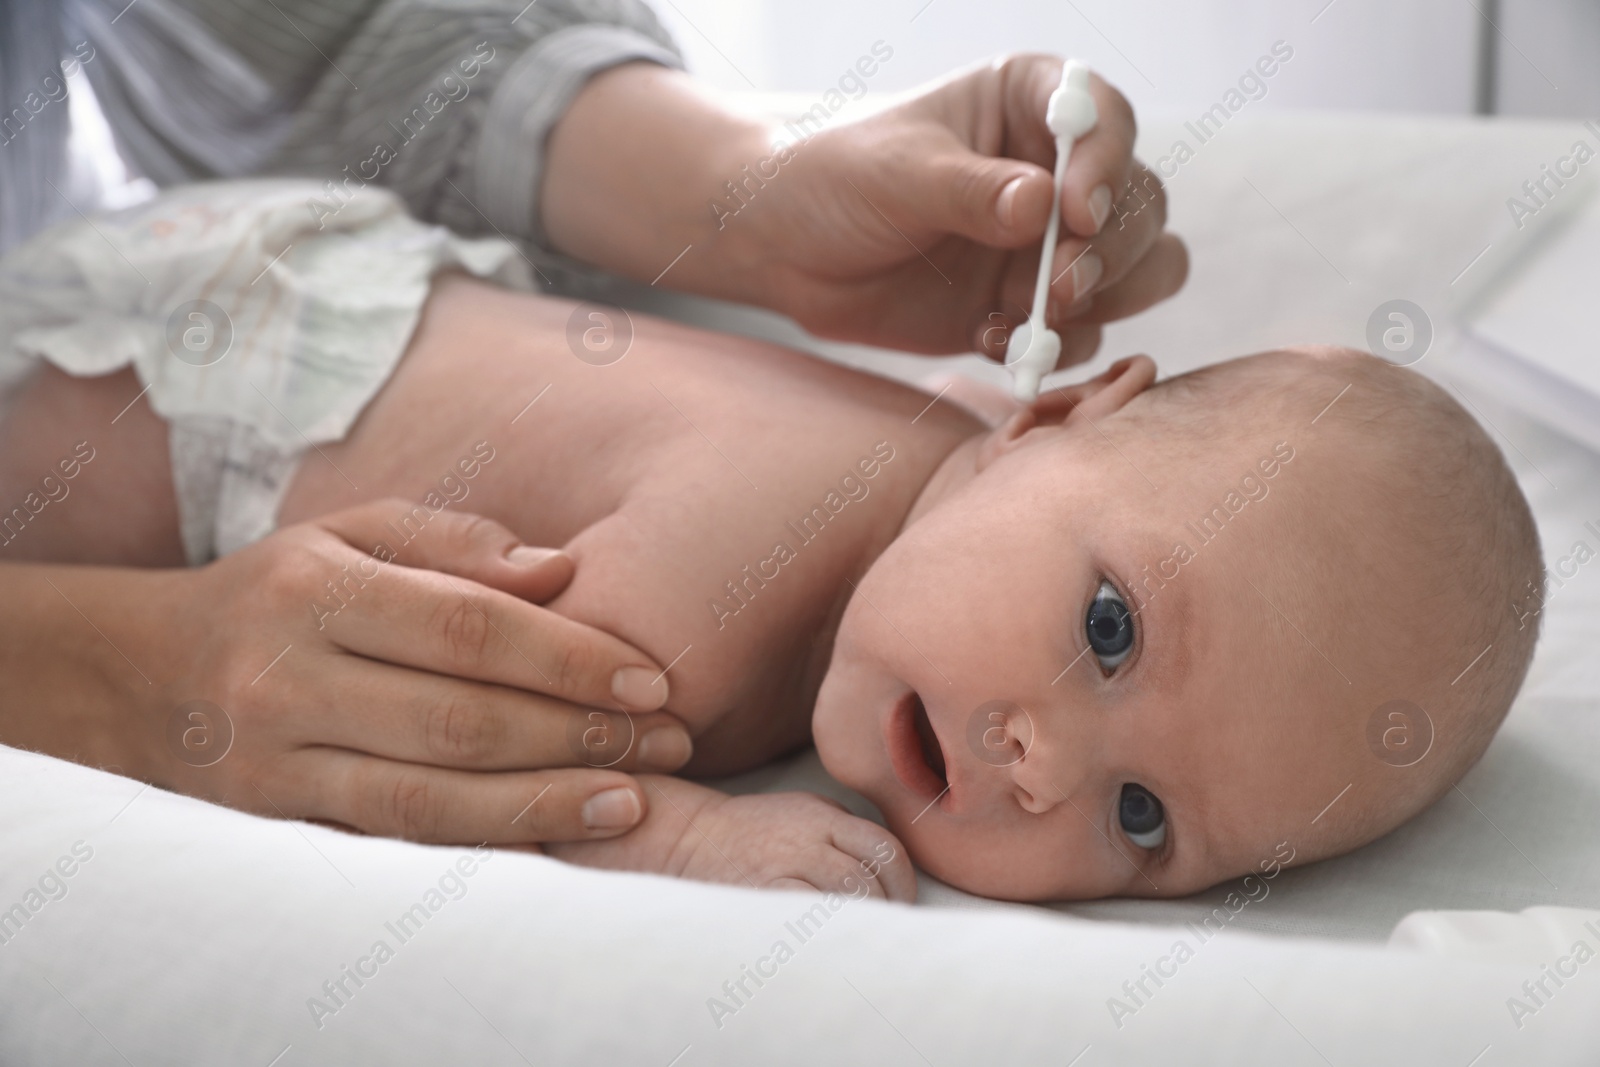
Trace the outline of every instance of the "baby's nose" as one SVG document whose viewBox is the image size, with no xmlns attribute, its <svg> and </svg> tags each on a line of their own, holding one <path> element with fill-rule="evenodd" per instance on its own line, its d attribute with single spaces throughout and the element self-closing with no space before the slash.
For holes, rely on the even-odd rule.
<svg viewBox="0 0 1600 1067">
<path fill-rule="evenodd" d="M 1055 780 L 1054 765 L 1057 761 L 1047 747 L 1041 746 L 1034 716 L 1023 706 L 1008 700 L 992 700 L 976 709 L 970 718 L 967 733 L 968 747 L 979 760 L 994 770 L 989 776 L 1000 792 L 1009 793 L 1029 813 L 1043 814 L 1064 800 L 1067 795 Z"/>
<path fill-rule="evenodd" d="M 1037 815 L 1045 814 L 1068 800 L 1065 784 L 1060 782 L 1044 752 L 1036 750 L 1031 752 L 1011 768 L 1013 789 L 1017 802 L 1024 810 Z"/>
</svg>

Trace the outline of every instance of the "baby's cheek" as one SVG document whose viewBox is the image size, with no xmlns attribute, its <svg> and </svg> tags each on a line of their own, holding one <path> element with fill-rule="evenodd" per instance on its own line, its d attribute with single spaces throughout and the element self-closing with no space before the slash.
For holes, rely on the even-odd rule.
<svg viewBox="0 0 1600 1067">
<path fill-rule="evenodd" d="M 860 670 L 847 662 L 842 662 L 841 649 L 836 647 L 834 658 L 819 690 L 812 720 L 812 736 L 820 759 L 830 775 L 846 786 L 860 792 L 881 807 L 881 799 L 873 795 L 877 790 L 875 754 L 882 753 L 883 743 L 874 736 L 877 721 L 867 686 Z"/>
<path fill-rule="evenodd" d="M 949 885 L 979 896 L 1020 901 L 1092 899 L 1120 893 L 1118 874 L 1106 866 L 1098 850 L 1104 843 L 1083 844 L 1085 852 L 1074 851 L 1080 846 L 1068 835 L 1059 835 L 1045 822 L 1029 815 L 1031 822 L 994 824 L 973 822 L 927 827 L 929 815 L 912 825 L 899 825 L 891 818 L 888 826 L 905 844 L 916 866 Z"/>
</svg>

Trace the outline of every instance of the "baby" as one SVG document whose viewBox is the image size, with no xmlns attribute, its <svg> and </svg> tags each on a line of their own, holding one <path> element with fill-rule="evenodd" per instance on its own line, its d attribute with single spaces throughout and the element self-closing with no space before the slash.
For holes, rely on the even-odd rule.
<svg viewBox="0 0 1600 1067">
<path fill-rule="evenodd" d="M 531 544 L 566 545 L 579 567 L 553 610 L 617 634 L 669 667 L 669 705 L 695 737 L 686 777 L 739 773 L 814 741 L 826 769 L 881 810 L 888 831 L 807 793 L 729 797 L 682 777 L 642 776 L 652 804 L 638 828 L 613 840 L 545 846 L 571 862 L 746 884 L 849 890 L 865 876 L 879 895 L 914 897 L 910 860 L 951 885 L 987 896 L 1022 900 L 1187 894 L 1292 854 L 1297 862 L 1340 854 L 1386 833 L 1436 800 L 1481 756 L 1525 676 L 1537 629 L 1511 606 L 1543 573 L 1532 516 L 1497 448 L 1453 399 L 1426 378 L 1350 350 L 1311 347 L 1247 356 L 1158 384 L 1154 363 L 1137 355 L 1022 408 L 982 395 L 965 406 L 776 347 L 636 315 L 627 354 L 603 365 L 577 358 L 567 342 L 575 305 L 447 273 L 437 276 L 403 360 L 343 440 L 309 454 L 293 475 L 277 517 L 285 525 L 380 496 L 422 501 L 467 456 L 474 475 L 464 508 L 502 522 Z M 162 450 L 104 449 L 75 512 L 181 559 Z M 15 410 L 73 410 L 58 397 L 91 384 L 53 372 L 36 379 Z M 71 426 L 7 435 L 49 457 Z M 141 404 L 126 413 L 127 431 L 162 441 L 162 423 Z M 597 714 L 597 737 L 625 735 L 625 716 Z M 126 486 L 160 508 L 139 513 Z"/>
</svg>

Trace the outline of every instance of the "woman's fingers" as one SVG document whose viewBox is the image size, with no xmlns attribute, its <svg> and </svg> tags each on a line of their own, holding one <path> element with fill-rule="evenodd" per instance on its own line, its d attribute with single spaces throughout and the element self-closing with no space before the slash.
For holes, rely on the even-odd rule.
<svg viewBox="0 0 1600 1067">
<path fill-rule="evenodd" d="M 510 530 L 498 522 L 472 514 L 447 510 L 434 513 L 424 505 L 398 498 L 385 498 L 328 515 L 315 521 L 364 553 L 409 567 L 443 571 L 539 603 L 555 598 L 570 581 L 575 569 L 572 559 L 560 550 L 526 545 Z"/>
<path fill-rule="evenodd" d="M 1139 168 L 1133 157 L 1137 128 L 1133 110 L 1121 93 L 1096 75 L 1091 75 L 1091 93 L 1095 100 L 1097 113 L 1096 125 L 1074 144 L 1063 184 L 1063 221 L 1070 232 L 1087 237 L 1100 233 L 1113 216 L 1112 205 L 1123 197 L 1130 177 L 1136 177 Z"/>
<path fill-rule="evenodd" d="M 1090 239 L 1070 236 L 1059 244 L 1053 257 L 1050 295 L 1053 302 L 1063 313 L 1076 302 L 1114 286 L 1142 263 L 1163 234 L 1166 218 L 1165 197 L 1154 177 L 1142 164 L 1137 164 L 1136 172 L 1150 181 L 1146 184 L 1135 183 L 1134 191 L 1127 191 L 1115 205 L 1110 220 L 1097 236 Z"/>
<path fill-rule="evenodd" d="M 337 611 L 332 617 L 352 651 L 397 663 L 533 690 L 580 703 L 645 711 L 661 707 L 669 694 L 665 675 L 649 657 L 611 635 L 515 600 L 550 600 L 570 582 L 574 563 L 564 552 L 523 545 L 511 530 L 477 515 L 430 509 L 401 499 L 383 499 L 326 516 L 317 523 L 368 556 L 335 579 Z M 365 592 L 369 581 L 375 588 L 364 612 L 355 593 Z M 346 619 L 340 590 L 348 593 L 355 610 Z"/>
<path fill-rule="evenodd" d="M 627 769 L 679 766 L 692 749 L 686 731 L 671 716 L 606 713 L 593 704 L 653 711 L 667 698 L 663 673 L 649 658 L 620 640 L 462 575 L 518 586 L 501 568 L 513 565 L 514 539 L 501 527 L 439 512 L 421 515 L 382 501 L 284 530 L 170 582 L 171 637 L 165 639 L 162 675 L 181 679 L 184 694 L 216 702 L 209 717 L 167 744 L 173 758 L 162 761 L 156 783 L 270 814 L 317 819 L 366 831 L 436 841 L 530 842 L 618 835 L 637 823 L 649 806 Z M 535 560 L 537 581 L 520 585 L 524 595 L 552 595 L 570 576 Z M 208 746 L 214 727 L 226 730 L 214 759 Z M 437 571 L 406 566 L 401 559 L 437 566 Z"/>
<path fill-rule="evenodd" d="M 1033 223 L 1048 212 L 1053 186 L 1050 174 L 1034 164 L 1003 157 L 992 157 L 976 152 L 947 135 L 948 144 L 936 142 L 917 152 L 892 155 L 884 160 L 874 193 L 901 215 L 905 226 L 924 233 L 955 234 L 995 247 L 1015 247 L 1037 238 L 1043 222 L 1035 229 Z"/>
<path fill-rule="evenodd" d="M 467 681 L 421 671 L 351 659 L 363 668 L 358 684 L 342 687 L 329 682 L 312 705 L 295 709 L 306 716 L 308 740 L 398 761 L 443 767 L 485 771 L 535 767 L 584 767 L 630 771 L 674 772 L 688 761 L 693 745 L 684 724 L 668 714 L 613 712 L 573 706 L 564 701 L 501 686 Z"/>
<path fill-rule="evenodd" d="M 1111 205 L 1122 196 L 1134 168 L 1133 151 L 1138 129 L 1133 111 L 1123 94 L 1092 72 L 1089 87 L 1096 104 L 1096 124 L 1087 134 L 1075 140 L 1063 185 L 1062 217 L 1066 231 L 1085 237 L 1096 235 L 1111 216 Z M 1059 86 L 1064 62 L 1057 56 L 1031 54 L 1008 57 L 1000 63 L 1007 136 L 1003 153 L 1053 170 L 1057 143 L 1046 122 L 1049 99 Z"/>
<path fill-rule="evenodd" d="M 349 651 L 397 665 L 539 692 L 581 704 L 643 711 L 661 708 L 667 697 L 666 676 L 648 658 L 617 638 L 468 579 L 391 564 L 382 567 L 374 565 L 341 578 L 350 598 L 325 605 L 329 612 L 318 619 L 333 641 Z"/>
<path fill-rule="evenodd" d="M 491 772 L 464 771 L 393 761 L 338 748 L 301 749 L 282 764 L 279 784 L 268 786 L 285 799 L 272 798 L 281 815 L 334 821 L 371 834 L 432 843 L 483 842 L 493 844 L 589 840 L 619 836 L 639 823 L 647 809 L 643 790 L 632 776 L 616 771 L 588 769 Z"/>
<path fill-rule="evenodd" d="M 1071 235 L 1060 241 L 1051 260 L 1048 313 L 1049 326 L 1059 330 L 1070 326 L 1077 317 L 1090 310 L 1085 301 L 1092 299 L 1097 310 L 1106 291 L 1119 285 L 1137 271 L 1143 271 L 1146 279 L 1153 282 L 1159 276 L 1164 282 L 1173 278 L 1173 248 L 1163 245 L 1177 240 L 1165 233 L 1165 198 L 1146 192 L 1144 200 L 1130 194 L 1118 203 L 1111 220 L 1100 235 L 1089 240 Z M 1006 304 L 1030 309 L 1039 260 L 1036 250 L 1013 253 L 1006 267 L 1001 284 L 1001 299 Z M 1141 164 L 1136 168 L 1141 175 L 1150 173 Z M 1096 313 L 1092 321 L 1111 321 Z M 1159 253 L 1162 258 L 1153 264 L 1147 262 Z M 1174 276 L 1180 285 L 1184 275 L 1181 271 Z"/>
<path fill-rule="evenodd" d="M 1091 324 L 1112 322 L 1140 312 L 1164 300 L 1178 291 L 1186 279 L 1189 262 L 1186 247 L 1180 238 L 1172 234 L 1162 233 L 1147 254 L 1117 283 L 1094 294 L 1091 307 L 1059 324 L 1062 329 L 1077 329 Z"/>
<path fill-rule="evenodd" d="M 1166 223 L 1166 194 L 1157 176 L 1132 156 L 1138 128 L 1131 107 L 1122 95 L 1096 75 L 1091 75 L 1091 92 L 1096 101 L 1097 125 L 1074 142 L 1061 193 L 1063 239 L 1051 255 L 1051 325 L 1059 329 L 1068 309 L 1094 294 L 1118 285 L 1152 250 Z M 1002 63 L 1008 111 L 1006 151 L 1022 159 L 1050 167 L 1056 154 L 1055 141 L 1044 123 L 1049 97 L 1059 83 L 1062 62 L 1053 56 L 1015 56 Z M 1027 267 L 1007 270 L 1003 298 L 1024 307 L 1031 306 L 1037 258 Z M 1009 247 L 1015 242 L 990 242 Z"/>
</svg>

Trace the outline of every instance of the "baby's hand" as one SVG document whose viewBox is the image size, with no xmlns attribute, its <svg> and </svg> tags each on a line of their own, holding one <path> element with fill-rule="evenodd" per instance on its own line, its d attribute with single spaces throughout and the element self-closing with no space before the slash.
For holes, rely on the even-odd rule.
<svg viewBox="0 0 1600 1067">
<path fill-rule="evenodd" d="M 916 900 L 916 878 L 902 844 L 884 828 L 850 814 L 834 802 L 810 793 L 788 793 L 718 797 L 696 810 L 684 829 L 673 856 L 673 874 L 698 880 L 776 888 L 812 889 L 858 897 L 866 895 L 906 902 Z M 653 794 L 651 806 L 669 807 Z"/>
<path fill-rule="evenodd" d="M 667 776 L 637 775 L 650 800 L 645 818 L 633 831 L 612 839 L 548 844 L 544 851 L 562 860 L 594 867 L 653 872 L 704 881 L 759 887 L 807 889 L 909 902 L 916 898 L 916 877 L 902 844 L 884 828 L 850 814 L 833 801 L 805 792 L 730 796 L 698 784 Z"/>
</svg>

